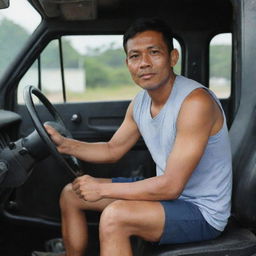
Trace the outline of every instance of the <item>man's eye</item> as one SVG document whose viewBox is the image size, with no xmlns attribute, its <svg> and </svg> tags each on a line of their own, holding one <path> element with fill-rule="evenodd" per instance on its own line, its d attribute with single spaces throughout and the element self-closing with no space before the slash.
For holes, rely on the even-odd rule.
<svg viewBox="0 0 256 256">
<path fill-rule="evenodd" d="M 153 50 L 152 49 L 151 54 L 155 55 L 159 53 L 159 51 L 157 50 Z"/>
<path fill-rule="evenodd" d="M 130 59 L 134 59 L 138 57 L 140 55 L 136 54 L 134 54 L 129 57 Z"/>
</svg>

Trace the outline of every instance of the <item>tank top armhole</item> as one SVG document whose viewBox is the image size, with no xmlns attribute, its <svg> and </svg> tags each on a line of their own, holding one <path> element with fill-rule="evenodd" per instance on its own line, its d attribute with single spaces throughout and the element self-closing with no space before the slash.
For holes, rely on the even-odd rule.
<svg viewBox="0 0 256 256">
<path fill-rule="evenodd" d="M 219 100 L 215 93 L 208 88 L 206 87 L 201 87 L 206 90 L 212 98 L 217 104 L 222 114 L 223 118 L 223 122 L 221 127 L 217 133 L 209 137 L 211 139 L 216 139 L 221 136 L 221 135 L 224 131 L 226 127 L 226 118 L 225 113 L 220 101 Z"/>
</svg>

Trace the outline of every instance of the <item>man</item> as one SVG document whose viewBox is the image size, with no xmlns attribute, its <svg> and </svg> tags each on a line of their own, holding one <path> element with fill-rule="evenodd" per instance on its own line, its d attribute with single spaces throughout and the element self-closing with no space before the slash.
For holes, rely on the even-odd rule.
<svg viewBox="0 0 256 256">
<path fill-rule="evenodd" d="M 61 195 L 60 204 L 62 216 L 62 231 L 67 256 L 83 256 L 87 248 L 88 232 L 84 210 L 91 210 L 102 211 L 99 227 L 101 256 L 125 256 L 132 255 L 130 236 L 135 235 L 149 241 L 161 244 L 190 242 L 211 239 L 217 237 L 225 227 L 230 213 L 231 183 L 231 155 L 227 129 L 224 113 L 219 102 L 213 93 L 195 81 L 174 74 L 173 69 L 178 59 L 178 50 L 173 49 L 171 32 L 165 23 L 157 19 L 139 19 L 128 29 L 124 36 L 124 46 L 127 66 L 135 83 L 143 89 L 129 105 L 124 121 L 109 142 L 103 143 L 87 143 L 65 138 L 48 125 L 46 128 L 60 153 L 69 154 L 88 162 L 101 163 L 116 162 L 133 146 L 142 135 L 147 146 L 156 164 L 157 176 L 142 180 L 134 180 L 122 178 L 108 179 L 99 179 L 86 175 L 75 179 L 73 183 L 66 186 Z"/>
</svg>

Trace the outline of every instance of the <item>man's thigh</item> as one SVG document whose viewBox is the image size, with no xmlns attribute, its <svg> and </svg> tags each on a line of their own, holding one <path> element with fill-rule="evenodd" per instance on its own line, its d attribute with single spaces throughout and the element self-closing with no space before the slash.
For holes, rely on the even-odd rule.
<svg viewBox="0 0 256 256">
<path fill-rule="evenodd" d="M 118 217 L 119 218 L 120 216 L 124 217 L 124 222 L 130 230 L 128 231 L 133 235 L 137 235 L 148 241 L 153 241 L 151 242 L 159 241 L 163 232 L 164 228 L 165 220 L 165 214 L 164 209 L 162 205 L 159 201 L 138 201 L 122 200 L 118 200 L 109 206 L 112 208 L 114 206 L 120 207 L 121 212 Z M 134 182 L 139 181 L 145 179 L 141 177 L 118 177 L 116 178 L 112 178 L 112 183 L 119 183 Z"/>
<path fill-rule="evenodd" d="M 106 217 L 114 217 L 114 221 L 116 221 L 127 230 L 128 235 L 136 235 L 150 242 L 159 242 L 159 244 L 164 244 L 183 243 L 207 240 L 215 238 L 222 232 L 216 230 L 207 223 L 201 213 L 198 207 L 191 203 L 181 200 L 157 201 L 140 201 L 118 200 L 106 207 L 103 213 L 108 212 L 111 214 Z"/>
<path fill-rule="evenodd" d="M 165 217 L 164 209 L 159 201 L 144 201 L 122 200 L 117 200 L 106 207 L 102 215 L 101 222 L 108 221 L 112 224 L 111 218 L 117 226 L 119 224 L 123 231 L 130 235 L 135 235 L 140 237 L 148 241 L 156 242 L 160 240 L 162 234 L 164 229 Z"/>
</svg>

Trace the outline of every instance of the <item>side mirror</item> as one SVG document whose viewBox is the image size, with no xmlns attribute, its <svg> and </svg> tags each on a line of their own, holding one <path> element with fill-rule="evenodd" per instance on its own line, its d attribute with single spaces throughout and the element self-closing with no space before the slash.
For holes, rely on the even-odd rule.
<svg viewBox="0 0 256 256">
<path fill-rule="evenodd" d="M 9 0 L 0 0 L 0 9 L 8 8 L 9 6 Z"/>
</svg>

